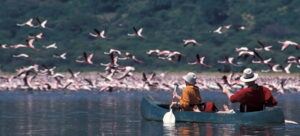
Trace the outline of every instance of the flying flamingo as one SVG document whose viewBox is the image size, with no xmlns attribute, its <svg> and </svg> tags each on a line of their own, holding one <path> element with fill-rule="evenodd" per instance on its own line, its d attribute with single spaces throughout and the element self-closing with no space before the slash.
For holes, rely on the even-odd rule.
<svg viewBox="0 0 300 136">
<path fill-rule="evenodd" d="M 42 33 L 40 33 L 36 35 L 29 35 L 28 38 L 31 39 L 43 39 L 44 38 L 44 34 Z"/>
<path fill-rule="evenodd" d="M 134 26 L 133 29 L 135 33 L 129 34 L 128 35 L 128 36 L 133 37 L 138 36 L 136 37 L 144 38 L 144 36 L 142 34 L 143 28 L 140 28 L 138 31 Z"/>
<path fill-rule="evenodd" d="M 194 62 L 189 62 L 188 64 L 192 65 L 199 64 L 209 68 L 213 67 L 212 66 L 204 63 L 204 61 L 205 57 L 200 57 L 200 55 L 198 54 L 196 54 L 196 61 Z"/>
<path fill-rule="evenodd" d="M 252 60 L 252 63 L 259 64 L 271 64 L 273 63 L 268 63 L 273 59 L 271 58 L 264 60 L 257 60 L 259 61 L 255 60 Z"/>
<path fill-rule="evenodd" d="M 40 18 L 36 18 L 36 19 L 38 23 L 38 25 L 34 27 L 38 27 L 37 28 L 39 27 L 42 28 L 46 28 L 47 19 L 46 21 L 45 19 L 42 23 L 39 19 Z"/>
<path fill-rule="evenodd" d="M 240 66 L 238 65 L 233 63 L 234 58 L 233 57 L 229 57 L 225 56 L 225 60 L 223 61 L 217 61 L 218 63 L 225 64 L 229 64 L 235 66 Z"/>
<path fill-rule="evenodd" d="M 241 47 L 239 48 L 235 48 L 235 51 L 238 52 L 244 51 L 248 51 L 250 50 L 246 47 Z"/>
<path fill-rule="evenodd" d="M 34 49 L 38 51 L 40 49 L 35 48 L 33 44 L 33 42 L 36 40 L 34 39 L 27 39 L 26 41 L 26 45 L 22 44 L 13 45 L 10 47 L 15 49 L 20 48 L 29 48 Z"/>
<path fill-rule="evenodd" d="M 57 49 L 56 43 L 54 43 L 47 46 L 44 46 L 44 48 L 48 49 L 52 48 Z"/>
<path fill-rule="evenodd" d="M 10 48 L 8 47 L 7 44 L 0 44 L 1 48 L 6 49 Z"/>
<path fill-rule="evenodd" d="M 64 59 L 65 61 L 67 53 L 66 52 L 64 53 L 60 54 L 62 55 L 56 54 L 54 54 L 53 57 L 55 58 Z"/>
<path fill-rule="evenodd" d="M 28 58 L 26 59 L 32 60 L 32 58 L 27 54 L 21 53 L 23 54 L 13 55 L 12 56 L 12 57 L 19 58 Z"/>
<path fill-rule="evenodd" d="M 94 29 L 94 30 L 96 34 L 92 33 L 89 33 L 90 36 L 97 38 L 102 38 L 108 40 L 110 40 L 110 38 L 107 38 L 105 35 L 105 30 L 102 30 L 101 33 L 98 29 Z"/>
<path fill-rule="evenodd" d="M 299 64 L 298 65 L 300 64 L 300 57 L 290 56 L 288 57 L 286 62 L 289 63 Z"/>
<path fill-rule="evenodd" d="M 218 27 L 215 31 L 214 29 L 213 33 L 222 34 L 222 30 L 221 32 L 222 28 L 222 26 Z"/>
<path fill-rule="evenodd" d="M 71 74 L 72 78 L 77 78 L 79 76 L 80 72 L 78 72 L 74 73 L 71 69 L 68 69 L 68 72 Z"/>
<path fill-rule="evenodd" d="M 197 42 L 196 40 L 192 39 L 185 39 L 183 40 L 184 44 L 184 48 L 185 47 L 190 44 L 194 45 L 192 46 L 198 45 L 199 46 L 203 44 Z"/>
<path fill-rule="evenodd" d="M 262 47 L 260 48 L 255 48 L 256 51 L 260 51 L 273 52 L 271 49 L 273 46 L 269 45 L 269 46 L 264 45 L 261 41 L 258 40 L 258 42 L 257 40 L 258 44 Z"/>
<path fill-rule="evenodd" d="M 173 51 L 175 52 L 169 52 L 171 53 L 167 54 L 167 58 L 172 58 L 170 59 L 177 57 L 177 61 L 179 62 L 183 56 L 187 56 L 186 55 L 181 53 L 177 51 Z"/>
<path fill-rule="evenodd" d="M 35 27 L 32 22 L 33 22 L 33 18 L 30 18 L 29 20 L 21 24 L 17 24 L 17 26 L 24 26 Z"/>
<path fill-rule="evenodd" d="M 76 62 L 81 63 L 87 63 L 92 65 L 96 65 L 92 62 L 91 58 L 92 59 L 94 55 L 93 53 L 89 55 L 88 56 L 86 52 L 83 53 L 84 60 L 75 60 Z"/>
<path fill-rule="evenodd" d="M 282 46 L 281 51 L 282 51 L 288 47 L 289 46 L 295 46 L 298 50 L 300 47 L 300 45 L 298 43 L 291 41 L 287 41 L 289 40 L 285 41 L 278 41 L 278 43 L 282 44 Z"/>
<path fill-rule="evenodd" d="M 132 60 L 135 62 L 139 63 L 143 63 L 143 61 L 138 59 L 132 54 L 128 52 L 126 52 L 124 57 L 122 58 L 118 58 L 121 60 L 131 59 Z"/>
<path fill-rule="evenodd" d="M 150 56 L 151 56 L 151 55 L 156 53 L 157 54 L 161 51 L 157 49 L 154 50 L 150 50 L 145 53 Z"/>
<path fill-rule="evenodd" d="M 104 54 L 108 54 L 108 55 L 112 54 L 115 55 L 113 54 L 120 55 L 121 55 L 121 51 L 114 49 L 110 49 L 109 52 L 104 52 Z"/>
</svg>

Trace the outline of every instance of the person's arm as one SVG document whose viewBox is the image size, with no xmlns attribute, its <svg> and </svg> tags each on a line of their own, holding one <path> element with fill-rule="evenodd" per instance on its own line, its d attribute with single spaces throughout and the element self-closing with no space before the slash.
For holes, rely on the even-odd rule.
<svg viewBox="0 0 300 136">
<path fill-rule="evenodd" d="M 268 88 L 264 88 L 265 100 L 265 106 L 270 106 L 268 107 L 276 106 L 278 102 L 277 101 L 272 95 L 269 89 Z"/>
<path fill-rule="evenodd" d="M 227 96 L 229 100 L 230 98 L 233 94 L 234 93 L 231 93 L 229 89 L 225 88 L 223 88 L 223 94 L 224 92 Z"/>
<path fill-rule="evenodd" d="M 173 96 L 177 98 L 179 101 L 181 98 L 182 97 L 178 95 L 176 91 L 174 91 L 173 94 Z"/>
</svg>

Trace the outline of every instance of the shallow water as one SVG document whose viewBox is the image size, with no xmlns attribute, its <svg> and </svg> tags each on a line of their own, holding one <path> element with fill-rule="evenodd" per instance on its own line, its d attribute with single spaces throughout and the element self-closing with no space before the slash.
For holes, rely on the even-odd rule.
<svg viewBox="0 0 300 136">
<path fill-rule="evenodd" d="M 140 92 L 134 91 L 106 93 L 102 93 L 82 91 L 83 92 L 61 92 L 57 93 L 51 92 L 0 92 L 0 135 L 61 135 L 65 136 L 86 135 L 90 136 L 105 135 L 170 135 L 259 135 L 297 135 L 300 131 L 300 125 L 287 124 L 283 125 L 246 125 L 224 124 L 196 123 L 176 123 L 175 126 L 164 126 L 162 122 L 150 121 L 143 120 L 140 114 L 140 102 L 143 97 L 150 96 L 157 100 L 169 102 L 171 97 L 171 92 Z M 279 106 L 283 108 L 286 119 L 300 122 L 300 110 L 298 108 L 300 104 L 300 94 L 288 94 L 286 95 L 275 95 L 279 102 Z M 223 103 L 227 103 L 226 97 L 222 93 L 205 91 L 200 93 L 205 101 L 215 101 L 220 108 Z M 235 108 L 239 105 L 229 105 Z"/>
</svg>

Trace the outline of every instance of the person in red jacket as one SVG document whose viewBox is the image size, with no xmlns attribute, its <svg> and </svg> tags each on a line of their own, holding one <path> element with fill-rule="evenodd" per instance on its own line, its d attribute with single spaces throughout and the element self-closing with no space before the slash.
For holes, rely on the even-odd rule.
<svg viewBox="0 0 300 136">
<path fill-rule="evenodd" d="M 241 81 L 246 83 L 245 84 L 249 87 L 240 90 L 234 94 L 231 93 L 228 89 L 224 88 L 223 89 L 223 93 L 225 93 L 228 97 L 232 103 L 239 102 L 240 104 L 240 112 L 248 112 L 264 110 L 266 106 L 270 107 L 278 105 L 277 104 L 277 100 L 273 97 L 271 92 L 268 88 L 261 86 L 257 85 L 255 82 L 258 77 L 258 74 L 253 72 L 251 68 L 247 68 L 243 70 L 243 74 L 240 79 Z"/>
</svg>

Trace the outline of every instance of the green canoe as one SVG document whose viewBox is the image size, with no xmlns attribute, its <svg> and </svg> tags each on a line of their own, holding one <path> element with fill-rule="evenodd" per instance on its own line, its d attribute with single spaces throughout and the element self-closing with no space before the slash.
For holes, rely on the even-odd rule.
<svg viewBox="0 0 300 136">
<path fill-rule="evenodd" d="M 194 122 L 215 123 L 219 123 L 240 124 L 277 124 L 284 123 L 284 116 L 283 111 L 279 108 L 272 108 L 274 109 L 255 112 L 237 113 L 232 114 L 201 112 L 196 112 L 188 111 L 184 112 L 176 111 L 173 112 L 175 116 L 177 122 Z M 143 98 L 141 105 L 141 113 L 143 117 L 147 120 L 151 120 L 162 121 L 164 114 L 169 111 L 168 106 L 168 104 L 165 104 L 158 102 L 153 101 L 148 98 Z"/>
</svg>

